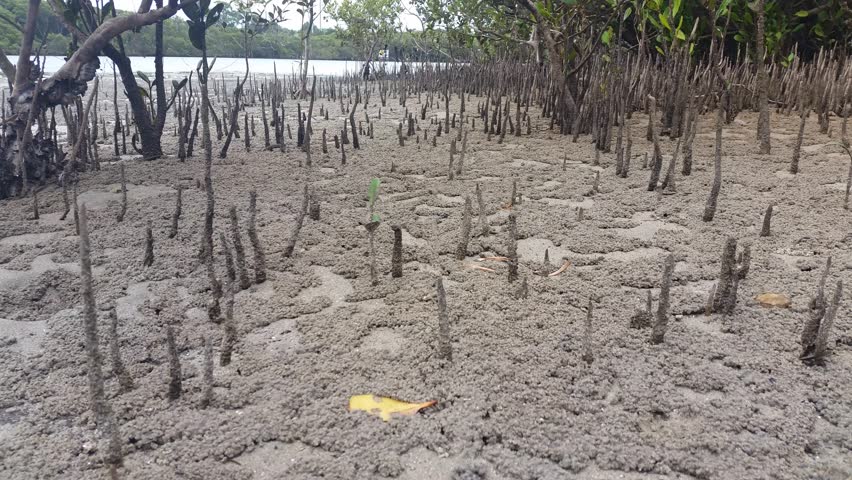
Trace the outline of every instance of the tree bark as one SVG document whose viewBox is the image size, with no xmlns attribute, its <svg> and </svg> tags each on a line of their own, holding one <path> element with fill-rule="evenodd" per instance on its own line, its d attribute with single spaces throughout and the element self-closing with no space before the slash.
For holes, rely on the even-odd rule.
<svg viewBox="0 0 852 480">
<path fill-rule="evenodd" d="M 158 21 L 155 26 L 155 54 L 154 59 L 156 92 L 156 113 L 152 112 L 152 116 L 155 115 L 155 124 L 158 144 L 165 124 L 168 106 L 165 89 L 163 60 L 164 52 L 164 42 L 163 21 Z M 162 8 L 163 0 L 156 0 L 156 4 L 158 8 Z"/>
<path fill-rule="evenodd" d="M 756 52 L 757 78 L 758 100 L 759 116 L 757 130 L 757 139 L 760 143 L 760 154 L 769 154 L 771 149 L 770 136 L 770 114 L 768 104 L 768 81 L 766 69 L 764 64 L 765 48 L 765 0 L 757 0 Z"/>
<path fill-rule="evenodd" d="M 152 121 L 144 99 L 140 92 L 130 60 L 111 45 L 104 48 L 104 53 L 115 63 L 122 81 L 131 110 L 140 138 L 142 155 L 145 160 L 153 160 L 162 156 L 160 136 Z"/>
<path fill-rule="evenodd" d="M 38 17 L 40 4 L 40 0 L 29 0 L 27 18 L 24 28 L 14 80 L 14 91 L 13 98 L 18 96 L 22 89 L 26 89 L 31 82 L 30 78 L 30 57 L 35 36 L 36 24 Z"/>
<path fill-rule="evenodd" d="M 302 38 L 302 58 L 300 76 L 301 74 L 301 82 L 300 97 L 304 98 L 308 95 L 307 84 L 308 68 L 311 49 L 310 48 L 310 40 L 315 19 L 314 8 L 315 0 L 308 0 L 308 23 Z"/>
<path fill-rule="evenodd" d="M 13 82 L 15 78 L 16 74 L 16 68 L 11 62 L 3 51 L 4 50 L 0 49 L 0 72 L 2 72 L 4 76 L 6 76 L 9 82 Z"/>
</svg>

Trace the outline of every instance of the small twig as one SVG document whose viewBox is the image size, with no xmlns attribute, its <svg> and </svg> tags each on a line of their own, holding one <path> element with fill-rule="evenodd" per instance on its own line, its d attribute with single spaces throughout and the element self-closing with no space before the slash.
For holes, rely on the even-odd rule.
<svg viewBox="0 0 852 480">
<path fill-rule="evenodd" d="M 570 267 L 571 263 L 567 260 L 565 260 L 565 261 L 561 267 L 557 270 L 547 275 L 550 277 L 554 277 L 559 275 L 565 271 Z"/>
</svg>

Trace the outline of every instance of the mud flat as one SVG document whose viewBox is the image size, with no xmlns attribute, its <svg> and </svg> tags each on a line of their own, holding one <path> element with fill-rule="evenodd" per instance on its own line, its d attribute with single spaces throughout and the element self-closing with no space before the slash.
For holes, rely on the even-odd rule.
<svg viewBox="0 0 852 480">
<path fill-rule="evenodd" d="M 798 359 L 800 334 L 826 257 L 835 257 L 831 278 L 852 285 L 849 212 L 842 208 L 848 159 L 836 155 L 813 121 L 807 127 L 799 174 L 785 173 L 799 119 L 773 116 L 773 155 L 758 156 L 753 136 L 756 114 L 745 112 L 724 132 L 724 181 L 714 222 L 700 220 L 712 177 L 712 118 L 700 119 L 693 175 L 679 178 L 674 196 L 646 191 L 648 172 L 635 157 L 628 179 L 614 176 L 614 154 L 602 154 L 597 168 L 591 144 L 556 135 L 536 111 L 530 135 L 488 141 L 480 128 L 470 129 L 465 170 L 452 181 L 446 180 L 451 134 L 399 147 L 395 129 L 404 112 L 395 105 L 384 108 L 373 139 L 362 136 L 360 151 L 346 145 L 347 165 L 332 145 L 325 156 L 314 143 L 313 168 L 303 166 L 304 152 L 263 151 L 259 135 L 250 154 L 236 141 L 227 159 L 213 162 L 217 230 L 229 233 L 228 208 L 235 205 L 242 225 L 248 217 L 249 190 L 257 190 L 259 237 L 267 252 L 268 280 L 235 295 L 237 341 L 232 364 L 214 369 L 213 403 L 201 410 L 204 338 L 219 352 L 223 328 L 207 320 L 208 281 L 198 255 L 206 194 L 195 185 L 204 175 L 200 151 L 183 163 L 172 157 L 150 162 L 125 158 L 129 206 L 123 223 L 115 222 L 121 201 L 118 162 L 81 176 L 78 201 L 88 206 L 102 351 L 108 353 L 107 309 L 115 305 L 122 356 L 136 387 L 121 393 L 108 360 L 105 364 L 107 396 L 118 416 L 127 478 L 270 479 L 359 478 L 398 479 L 848 479 L 852 473 L 852 326 L 846 314 L 838 315 L 825 365 L 809 368 Z M 59 478 L 108 478 L 101 464 L 105 447 L 88 410 L 76 238 L 72 220 L 58 221 L 64 209 L 61 190 L 51 184 L 39 193 L 43 220 L 30 221 L 30 199 L 4 200 L 0 217 L 0 477 L 12 479 Z M 739 303 L 730 319 L 702 313 L 708 291 L 719 274 L 721 253 L 728 235 L 752 246 L 751 272 L 739 284 Z M 630 328 L 630 319 L 650 290 L 656 302 L 666 255 L 675 254 L 670 327 L 663 344 L 650 345 L 648 330 Z M 349 396 L 369 393 L 437 404 L 415 415 L 386 422 L 365 413 L 346 411 Z M 528 281 L 528 297 L 519 297 L 501 262 L 481 263 L 492 271 L 469 267 L 480 256 L 507 256 L 509 212 L 517 215 L 519 274 Z M 377 211 L 383 219 L 376 232 L 378 286 L 369 284 L 366 191 L 372 177 L 382 178 Z M 446 278 L 453 362 L 437 359 L 436 274 Z M 309 182 L 322 209 L 318 221 L 307 217 L 291 259 L 282 254 Z M 165 325 L 173 326 L 183 370 L 183 395 L 169 402 Z M 464 261 L 454 260 L 466 195 L 473 199 L 473 232 Z M 582 361 L 585 308 L 594 299 L 593 364 Z M 390 277 L 393 224 L 402 226 L 403 277 Z M 322 128 L 338 133 L 343 123 L 333 114 L 328 122 L 316 113 L 321 106 L 336 113 L 336 103 L 318 100 L 313 121 L 315 143 Z M 767 291 L 790 296 L 791 309 L 766 309 L 752 299 Z M 643 135 L 648 117 L 634 114 L 634 156 L 651 150 Z M 177 237 L 168 238 L 177 187 L 183 187 L 183 211 Z M 145 228 L 152 223 L 155 263 L 143 267 Z M 759 237 L 764 209 L 777 204 L 770 237 Z M 481 234 L 475 185 L 481 187 L 488 235 Z M 223 248 L 215 239 L 219 278 L 225 278 Z M 295 125 L 296 102 L 287 101 L 287 121 Z M 509 207 L 513 181 L 522 200 Z M 243 236 L 249 270 L 253 268 L 250 243 Z M 564 263 L 571 264 L 562 274 L 542 277 Z M 174 137 L 166 136 L 165 151 L 175 151 Z M 598 192 L 591 192 L 595 173 L 601 172 Z M 486 99 L 470 97 L 468 107 Z"/>
</svg>

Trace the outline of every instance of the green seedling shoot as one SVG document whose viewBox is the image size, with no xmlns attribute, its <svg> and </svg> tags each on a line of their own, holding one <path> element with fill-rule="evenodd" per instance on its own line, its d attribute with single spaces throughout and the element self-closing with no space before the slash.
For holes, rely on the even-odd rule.
<svg viewBox="0 0 852 480">
<path fill-rule="evenodd" d="M 378 196 L 379 187 L 381 182 L 379 178 L 373 178 L 370 183 L 368 190 L 368 206 L 370 215 L 369 220 L 370 223 L 377 223 L 380 221 L 380 217 L 374 210 L 375 203 Z"/>
<path fill-rule="evenodd" d="M 370 273 L 372 285 L 378 285 L 378 278 L 375 265 L 375 257 L 374 234 L 380 223 L 380 216 L 374 210 L 380 184 L 380 178 L 373 178 L 370 183 L 368 190 L 368 198 L 369 220 L 365 227 L 368 232 L 369 236 L 370 262 Z"/>
</svg>

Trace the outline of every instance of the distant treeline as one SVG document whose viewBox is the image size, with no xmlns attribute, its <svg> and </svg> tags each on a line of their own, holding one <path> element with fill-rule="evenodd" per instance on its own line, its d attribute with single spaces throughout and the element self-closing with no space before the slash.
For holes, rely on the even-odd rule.
<svg viewBox="0 0 852 480">
<path fill-rule="evenodd" d="M 255 58 L 299 58 L 301 54 L 301 32 L 282 28 L 276 24 L 252 39 L 251 56 Z M 3 0 L 0 4 L 0 49 L 11 56 L 17 54 L 21 41 L 21 32 L 9 23 L 24 25 L 27 8 L 26 0 Z M 360 60 L 360 52 L 340 40 L 333 29 L 314 29 L 311 38 L 311 58 L 327 60 Z M 67 55 L 71 49 L 71 37 L 51 13 L 47 5 L 42 5 L 45 14 L 39 16 L 36 46 L 41 45 L 41 39 L 47 34 L 41 53 L 51 55 Z M 210 29 L 207 34 L 208 54 L 212 57 L 244 57 L 243 36 L 239 27 L 224 28 L 217 26 Z M 164 43 L 166 56 L 199 56 L 199 51 L 192 46 L 188 37 L 186 20 L 174 17 L 164 22 Z M 392 60 L 401 56 L 408 60 L 444 60 L 444 58 L 424 54 L 416 49 L 413 37 L 420 32 L 397 34 L 386 43 Z M 131 32 L 122 36 L 127 54 L 131 56 L 150 56 L 154 54 L 154 26 L 148 26 L 135 33 Z"/>
</svg>

